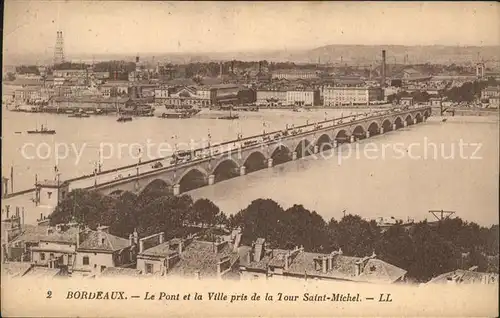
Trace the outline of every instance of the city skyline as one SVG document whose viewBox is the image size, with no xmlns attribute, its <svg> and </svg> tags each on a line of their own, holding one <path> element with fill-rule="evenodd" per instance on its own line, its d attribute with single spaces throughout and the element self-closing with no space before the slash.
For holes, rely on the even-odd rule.
<svg viewBox="0 0 500 318">
<path fill-rule="evenodd" d="M 346 45 L 399 45 L 494 46 L 500 44 L 500 25 L 497 18 L 499 6 L 493 3 L 344 3 L 296 2 L 292 5 L 284 3 L 233 3 L 125 2 L 115 1 L 111 2 L 7 1 L 5 7 L 4 38 L 4 55 L 29 54 L 53 55 L 57 30 L 63 31 L 66 54 L 134 54 L 144 52 L 189 53 L 275 50 L 292 50 L 309 49 L 333 44 Z"/>
</svg>

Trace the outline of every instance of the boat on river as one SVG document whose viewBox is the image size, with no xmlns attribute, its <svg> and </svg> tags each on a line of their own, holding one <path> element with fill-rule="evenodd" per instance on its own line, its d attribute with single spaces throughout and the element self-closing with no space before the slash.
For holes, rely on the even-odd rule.
<svg viewBox="0 0 500 318">
<path fill-rule="evenodd" d="M 117 120 L 117 122 L 128 122 L 133 120 L 134 119 L 130 116 L 121 115 L 123 116 L 119 116 Z"/>
<path fill-rule="evenodd" d="M 43 126 L 43 124 L 40 129 L 40 131 L 37 127 L 36 130 L 28 130 L 27 133 L 30 134 L 56 134 L 56 131 Z"/>
</svg>

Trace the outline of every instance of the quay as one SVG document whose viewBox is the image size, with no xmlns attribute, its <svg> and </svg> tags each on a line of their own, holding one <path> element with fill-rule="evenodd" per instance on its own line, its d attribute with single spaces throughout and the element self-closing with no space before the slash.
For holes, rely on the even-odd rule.
<svg viewBox="0 0 500 318">
<path fill-rule="evenodd" d="M 334 118 L 308 124 L 260 134 L 251 137 L 241 138 L 217 144 L 210 144 L 206 147 L 179 152 L 173 156 L 149 160 L 126 166 L 66 180 L 59 180 L 59 176 L 54 180 L 37 181 L 34 188 L 8 194 L 4 192 L 2 208 L 7 205 L 14 206 L 13 202 L 19 202 L 20 197 L 32 197 L 31 202 L 25 202 L 22 206 L 29 210 L 29 206 L 49 208 L 54 208 L 71 191 L 75 189 L 95 190 L 107 195 L 119 195 L 127 190 L 138 194 L 154 184 L 166 186 L 173 195 L 178 195 L 184 192 L 263 169 L 335 148 L 341 143 L 352 143 L 356 141 L 392 131 L 411 125 L 424 122 L 432 113 L 431 106 L 398 108 L 353 115 L 341 118 Z"/>
</svg>

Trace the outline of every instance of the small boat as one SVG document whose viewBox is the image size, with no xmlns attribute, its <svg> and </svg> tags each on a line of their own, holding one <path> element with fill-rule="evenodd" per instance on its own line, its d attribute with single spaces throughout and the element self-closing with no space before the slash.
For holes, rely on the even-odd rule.
<svg viewBox="0 0 500 318">
<path fill-rule="evenodd" d="M 447 118 L 445 118 L 441 120 L 443 121 L 441 122 L 446 122 L 447 120 Z"/>
<path fill-rule="evenodd" d="M 28 130 L 27 133 L 30 134 L 56 134 L 56 132 L 55 130 L 51 130 L 46 127 L 45 127 L 42 125 L 40 130 L 38 130 L 38 128 L 35 130 Z"/>
<path fill-rule="evenodd" d="M 88 118 L 91 116 L 85 113 L 74 113 L 76 114 L 72 114 L 67 117 L 74 118 Z"/>
<path fill-rule="evenodd" d="M 239 118 L 239 116 L 237 115 L 230 115 L 228 116 L 223 116 L 217 117 L 217 119 L 230 120 L 240 119 Z"/>
<path fill-rule="evenodd" d="M 17 131 L 16 130 L 15 134 L 21 134 L 23 132 Z"/>
<path fill-rule="evenodd" d="M 119 118 L 118 116 L 117 122 L 126 122 L 131 121 L 134 119 L 130 116 L 120 116 Z"/>
</svg>

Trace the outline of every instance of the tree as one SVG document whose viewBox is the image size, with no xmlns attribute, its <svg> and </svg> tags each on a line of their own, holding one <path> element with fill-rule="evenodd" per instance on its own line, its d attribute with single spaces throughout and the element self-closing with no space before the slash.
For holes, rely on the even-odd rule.
<svg viewBox="0 0 500 318">
<path fill-rule="evenodd" d="M 198 199 L 193 205 L 191 210 L 190 217 L 191 221 L 195 223 L 202 223 L 202 225 L 213 225 L 217 223 L 217 217 L 220 213 L 220 209 L 210 200 L 206 199 Z"/>
<path fill-rule="evenodd" d="M 280 246 L 283 239 L 282 232 L 282 226 L 279 221 L 283 218 L 284 209 L 274 201 L 270 199 L 258 199 L 251 202 L 249 206 L 232 217 L 232 226 L 242 226 L 242 243 L 249 245 L 259 237 L 265 238 L 272 246 Z"/>
<path fill-rule="evenodd" d="M 345 254 L 350 255 L 363 257 L 371 254 L 375 250 L 376 242 L 381 234 L 375 222 L 370 222 L 363 220 L 360 216 L 354 215 L 345 215 L 338 223 L 334 222 L 330 222 L 329 225 L 330 246 L 342 249 Z"/>
</svg>

